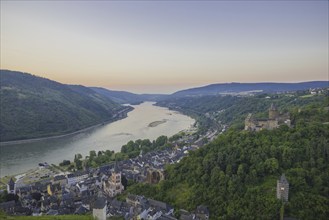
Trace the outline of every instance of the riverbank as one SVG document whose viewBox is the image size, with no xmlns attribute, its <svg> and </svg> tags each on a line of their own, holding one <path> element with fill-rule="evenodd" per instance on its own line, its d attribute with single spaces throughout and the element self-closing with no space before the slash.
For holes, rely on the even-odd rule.
<svg viewBox="0 0 329 220">
<path fill-rule="evenodd" d="M 16 183 L 16 187 L 22 187 L 36 183 L 36 182 L 50 180 L 55 176 L 60 175 L 65 175 L 69 173 L 73 170 L 78 169 L 77 165 L 74 161 L 70 161 L 70 165 L 58 165 L 52 164 L 46 167 L 42 167 L 40 166 L 18 174 L 13 174 L 4 176 L 0 178 L 0 190 L 5 190 L 7 184 L 12 177 Z M 132 152 L 125 152 L 127 153 L 119 152 L 112 152 L 108 155 L 110 160 L 105 162 L 101 164 L 97 164 L 97 167 L 123 160 L 130 158 Z M 186 140 L 194 134 L 197 129 L 192 125 L 191 127 L 180 131 L 171 137 L 165 139 L 169 140 L 175 136 L 180 136 L 180 140 Z M 161 146 L 154 146 L 151 151 L 143 151 L 144 154 L 148 152 L 156 151 L 163 148 L 162 144 Z M 85 164 L 90 160 L 87 154 L 84 159 L 80 157 L 81 164 Z M 171 144 L 174 148 L 176 142 L 174 140 L 163 143 L 165 145 Z M 141 151 L 137 150 L 135 157 L 137 157 L 140 152 Z M 100 157 L 105 157 L 103 156 L 107 154 L 103 151 Z M 98 153 L 93 160 L 97 160 L 99 153 Z M 161 141 L 155 141 L 153 144 L 160 142 Z M 160 136 L 156 139 L 162 138 L 164 136 Z M 97 153 L 95 150 L 95 154 Z M 148 142 L 151 143 L 151 141 Z"/>
<path fill-rule="evenodd" d="M 129 112 L 125 118 L 88 131 L 66 137 L 40 141 L 31 143 L 15 144 L 5 146 L 1 145 L 0 164 L 0 177 L 24 172 L 28 170 L 36 168 L 38 163 L 58 164 L 66 160 L 72 160 L 75 154 L 79 153 L 84 156 L 89 155 L 91 150 L 100 151 L 108 151 L 120 152 L 122 146 L 126 144 L 131 140 L 148 139 L 152 141 L 162 135 L 170 137 L 178 132 L 189 128 L 196 122 L 191 118 L 178 112 L 171 111 L 167 108 L 158 107 L 153 105 L 153 102 L 145 102 L 145 103 L 135 106 L 133 111 Z M 166 123 L 160 125 L 152 128 L 147 127 L 149 123 L 163 119 L 169 119 Z"/>
<path fill-rule="evenodd" d="M 16 140 L 10 141 L 0 142 L 0 146 L 11 145 L 17 144 L 32 143 L 36 142 L 41 141 L 56 139 L 60 138 L 67 137 L 91 130 L 98 127 L 123 119 L 127 117 L 127 113 L 133 110 L 134 108 L 130 106 L 116 114 L 115 115 L 116 118 L 114 118 L 110 120 L 85 128 L 81 129 L 77 131 L 72 132 L 65 134 L 52 136 L 36 138 L 26 139 L 20 140 Z"/>
</svg>

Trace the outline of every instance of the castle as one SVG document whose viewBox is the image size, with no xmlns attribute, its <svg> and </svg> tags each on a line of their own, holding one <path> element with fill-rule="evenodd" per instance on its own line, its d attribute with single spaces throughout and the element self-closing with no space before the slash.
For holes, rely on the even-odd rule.
<svg viewBox="0 0 329 220">
<path fill-rule="evenodd" d="M 279 127 L 280 125 L 285 124 L 290 127 L 291 125 L 290 117 L 289 113 L 284 114 L 280 114 L 275 105 L 273 104 L 272 104 L 269 109 L 269 118 L 267 119 L 255 119 L 251 113 L 250 112 L 245 120 L 245 130 L 252 131 L 259 131 L 264 129 L 271 130 Z"/>
</svg>

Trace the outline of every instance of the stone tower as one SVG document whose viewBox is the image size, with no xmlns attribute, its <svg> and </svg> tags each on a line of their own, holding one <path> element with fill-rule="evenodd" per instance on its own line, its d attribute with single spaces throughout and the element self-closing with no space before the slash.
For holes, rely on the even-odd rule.
<svg viewBox="0 0 329 220">
<path fill-rule="evenodd" d="M 275 105 L 272 103 L 269 109 L 269 118 L 270 120 L 274 120 L 279 117 L 279 113 Z"/>
<path fill-rule="evenodd" d="M 289 192 L 289 183 L 286 178 L 284 174 L 283 173 L 278 181 L 277 179 L 277 199 L 279 199 L 285 202 L 289 201 L 288 200 Z"/>
</svg>

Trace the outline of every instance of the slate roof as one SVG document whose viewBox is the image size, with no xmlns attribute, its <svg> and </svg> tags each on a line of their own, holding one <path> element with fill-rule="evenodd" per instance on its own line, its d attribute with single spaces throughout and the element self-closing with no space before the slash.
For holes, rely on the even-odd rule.
<svg viewBox="0 0 329 220">
<path fill-rule="evenodd" d="M 54 177 L 54 181 L 58 181 L 66 179 L 67 178 L 63 175 L 59 175 Z"/>
<path fill-rule="evenodd" d="M 50 209 L 47 213 L 47 215 L 58 215 L 58 211 L 56 210 L 54 210 Z"/>
<path fill-rule="evenodd" d="M 209 211 L 207 207 L 203 205 L 199 205 L 201 206 L 197 206 L 196 213 L 209 215 Z"/>
<path fill-rule="evenodd" d="M 7 210 L 15 207 L 15 201 L 13 200 L 11 201 L 0 203 L 0 209 L 6 211 Z"/>
<path fill-rule="evenodd" d="M 289 184 L 289 183 L 286 178 L 285 175 L 286 174 L 282 174 L 280 178 L 280 182 L 282 183 Z"/>
<path fill-rule="evenodd" d="M 77 171 L 74 173 L 68 174 L 67 177 L 70 178 L 80 176 L 87 174 L 88 174 L 88 171 Z"/>
<path fill-rule="evenodd" d="M 103 209 L 105 207 L 106 203 L 106 201 L 104 197 L 98 197 L 94 204 L 94 208 L 97 209 Z"/>
<path fill-rule="evenodd" d="M 12 178 L 11 178 L 8 183 L 8 185 L 14 185 L 15 183 Z"/>
<path fill-rule="evenodd" d="M 167 204 L 163 202 L 154 200 L 152 199 L 148 199 L 149 203 L 149 205 L 157 209 L 160 209 L 168 211 L 172 208 Z"/>
<path fill-rule="evenodd" d="M 87 213 L 89 210 L 83 206 L 81 205 L 75 210 L 74 214 L 81 214 L 79 215 Z"/>
<path fill-rule="evenodd" d="M 117 209 L 120 209 L 122 205 L 122 202 L 117 200 L 118 199 L 114 199 L 113 201 L 112 199 L 111 206 L 112 206 Z"/>
</svg>

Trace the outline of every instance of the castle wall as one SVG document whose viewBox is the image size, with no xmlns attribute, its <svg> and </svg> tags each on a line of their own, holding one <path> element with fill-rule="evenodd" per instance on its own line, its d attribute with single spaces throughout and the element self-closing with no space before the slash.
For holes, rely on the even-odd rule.
<svg viewBox="0 0 329 220">
<path fill-rule="evenodd" d="M 272 104 L 269 110 L 269 119 L 263 120 L 265 119 L 253 119 L 251 113 L 249 113 L 245 120 L 245 129 L 243 130 L 254 131 L 259 131 L 265 129 L 271 130 L 279 127 L 280 124 L 286 124 L 290 127 L 291 126 L 290 117 L 289 113 L 284 114 L 280 115 L 278 111 L 274 105 Z"/>
</svg>

